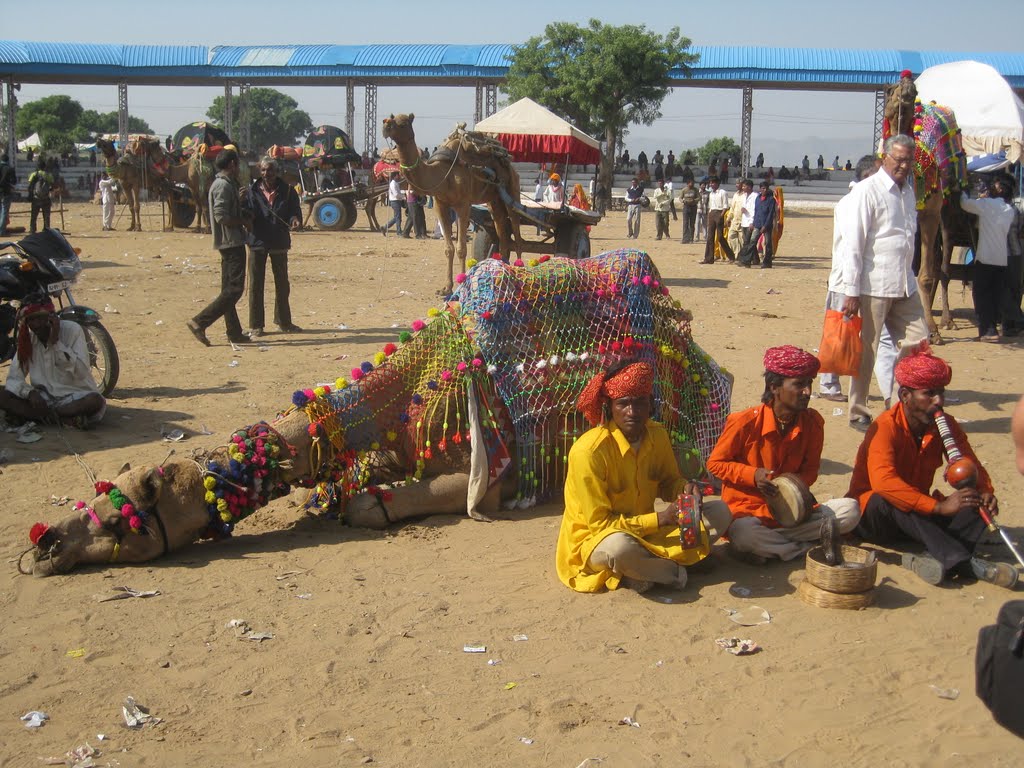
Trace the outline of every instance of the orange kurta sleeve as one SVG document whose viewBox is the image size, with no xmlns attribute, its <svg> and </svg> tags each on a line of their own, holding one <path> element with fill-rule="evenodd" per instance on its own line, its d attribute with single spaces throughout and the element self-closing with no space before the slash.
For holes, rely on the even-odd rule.
<svg viewBox="0 0 1024 768">
<path fill-rule="evenodd" d="M 723 482 L 722 499 L 728 506 L 734 518 L 752 515 L 761 518 L 765 525 L 772 527 L 778 525 L 769 510 L 765 499 L 755 485 L 754 477 L 757 468 L 771 469 L 775 474 L 795 473 L 810 486 L 816 481 L 820 467 L 820 457 L 823 444 L 823 418 L 816 411 L 808 410 L 798 414 L 789 431 L 784 434 L 780 432 L 770 406 L 762 404 L 730 416 L 722 435 L 707 462 L 708 471 Z"/>
</svg>

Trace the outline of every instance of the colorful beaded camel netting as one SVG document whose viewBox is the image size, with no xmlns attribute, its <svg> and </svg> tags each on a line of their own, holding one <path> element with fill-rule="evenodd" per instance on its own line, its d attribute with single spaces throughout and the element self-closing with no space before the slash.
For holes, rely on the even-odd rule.
<svg viewBox="0 0 1024 768">
<path fill-rule="evenodd" d="M 666 426 L 687 475 L 698 477 L 729 412 L 731 378 L 691 339 L 690 314 L 672 299 L 649 255 L 641 251 L 622 249 L 584 260 L 541 257 L 527 265 L 487 259 L 457 277 L 458 291 L 443 308 L 434 309 L 375 357 L 352 371 L 352 379 L 294 393 L 293 402 L 309 415 L 313 439 L 328 442 L 334 465 L 331 487 L 319 487 L 318 507 L 396 479 L 419 477 L 429 465 L 445 462 L 454 467 L 467 460 L 469 399 L 476 400 L 488 452 L 508 447 L 517 472 L 519 500 L 528 504 L 562 492 L 570 445 L 590 426 L 574 406 L 580 392 L 593 374 L 621 360 L 646 360 L 655 366 L 655 417 Z"/>
<path fill-rule="evenodd" d="M 967 165 L 962 143 L 962 137 L 953 109 L 933 103 L 924 104 L 917 98 L 914 107 L 914 128 L 915 152 L 914 167 L 915 189 L 918 209 L 922 209 L 927 196 L 939 192 L 945 197 L 967 184 Z"/>
</svg>

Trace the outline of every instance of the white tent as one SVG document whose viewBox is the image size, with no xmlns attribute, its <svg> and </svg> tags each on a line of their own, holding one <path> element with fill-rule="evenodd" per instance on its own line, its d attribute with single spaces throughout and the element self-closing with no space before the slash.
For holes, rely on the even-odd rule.
<svg viewBox="0 0 1024 768">
<path fill-rule="evenodd" d="M 30 148 L 34 150 L 40 149 L 41 145 L 39 134 L 37 132 L 32 134 L 25 139 L 18 142 L 17 147 L 18 151 L 25 152 Z"/>
<path fill-rule="evenodd" d="M 922 72 L 915 82 L 922 103 L 934 102 L 952 108 L 963 136 L 965 152 L 970 156 L 1004 153 L 1011 163 L 1019 160 L 1024 149 L 1024 104 L 1001 75 L 992 66 L 974 61 L 960 61 L 930 67 Z"/>
<path fill-rule="evenodd" d="M 541 105 L 528 98 L 523 98 L 476 124 L 474 130 L 496 135 L 503 145 L 509 149 L 516 161 L 525 162 L 566 161 L 579 164 L 597 164 L 600 160 L 600 142 L 572 125 Z"/>
</svg>

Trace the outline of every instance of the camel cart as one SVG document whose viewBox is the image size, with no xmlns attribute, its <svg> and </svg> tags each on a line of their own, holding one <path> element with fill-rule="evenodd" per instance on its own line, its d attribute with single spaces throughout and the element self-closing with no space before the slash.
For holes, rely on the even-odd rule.
<svg viewBox="0 0 1024 768">
<path fill-rule="evenodd" d="M 518 214 L 521 224 L 518 239 L 521 251 L 529 253 L 553 253 L 583 259 L 590 255 L 590 228 L 601 221 L 602 215 L 592 210 L 579 184 L 575 195 L 569 192 L 573 187 L 568 170 L 573 166 L 597 166 L 600 162 L 600 143 L 531 99 L 524 98 L 478 123 L 474 130 L 494 136 L 507 148 L 516 162 L 529 163 L 559 164 L 567 170 L 563 177 L 564 198 L 562 203 L 541 203 L 521 195 L 519 200 L 514 200 L 503 190 L 503 201 Z M 489 256 L 497 240 L 489 209 L 475 205 L 470 213 L 474 227 L 474 257 L 478 260 Z M 536 227 L 540 240 L 527 240 L 523 235 L 523 230 L 529 231 L 531 227 Z M 534 184 L 527 184 L 525 188 L 532 189 Z"/>
<path fill-rule="evenodd" d="M 357 176 L 363 160 L 353 147 L 349 136 L 339 128 L 329 125 L 320 125 L 308 135 L 301 149 L 301 158 L 288 155 L 290 148 L 284 148 L 285 156 L 280 159 L 283 174 L 290 181 L 296 179 L 300 189 L 300 201 L 308 207 L 306 223 L 312 220 L 312 225 L 321 230 L 342 231 L 351 228 L 357 219 L 359 205 L 378 196 L 387 189 L 387 185 L 375 185 L 370 178 L 366 182 Z"/>
<path fill-rule="evenodd" d="M 524 199 L 518 202 L 506 201 L 518 214 L 520 221 L 520 249 L 525 253 L 557 254 L 575 258 L 588 258 L 591 253 L 589 229 L 603 218 L 599 213 L 565 204 L 547 203 Z M 487 206 L 475 205 L 471 208 L 470 219 L 474 226 L 473 245 L 473 257 L 478 261 L 490 257 L 499 244 L 490 210 Z M 539 240 L 527 240 L 521 236 L 524 229 L 528 231 L 530 226 L 535 226 L 541 235 Z"/>
</svg>

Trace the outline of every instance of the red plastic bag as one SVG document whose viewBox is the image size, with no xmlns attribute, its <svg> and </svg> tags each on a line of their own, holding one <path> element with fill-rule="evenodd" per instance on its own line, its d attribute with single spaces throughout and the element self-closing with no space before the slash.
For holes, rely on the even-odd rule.
<svg viewBox="0 0 1024 768">
<path fill-rule="evenodd" d="M 861 330 L 862 326 L 862 319 L 859 315 L 847 319 L 842 311 L 834 310 L 826 310 L 822 337 L 819 347 L 818 357 L 821 363 L 820 372 L 854 376 L 858 373 L 862 352 Z"/>
</svg>

